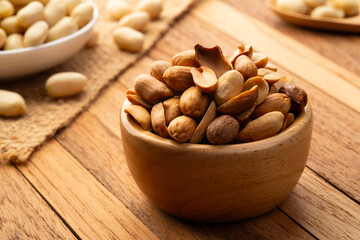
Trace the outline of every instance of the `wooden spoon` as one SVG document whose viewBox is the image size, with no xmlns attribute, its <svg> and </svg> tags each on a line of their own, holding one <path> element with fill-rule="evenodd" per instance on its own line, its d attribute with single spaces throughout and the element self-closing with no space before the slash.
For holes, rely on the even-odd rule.
<svg viewBox="0 0 360 240">
<path fill-rule="evenodd" d="M 272 11 L 273 11 L 286 21 L 293 24 L 300 26 L 316 29 L 335 31 L 345 32 L 360 33 L 360 14 L 353 17 L 349 17 L 340 19 L 334 18 L 326 18 L 320 19 L 312 18 L 311 16 L 290 11 L 279 8 L 276 4 L 276 0 L 267 0 L 267 4 Z"/>
</svg>

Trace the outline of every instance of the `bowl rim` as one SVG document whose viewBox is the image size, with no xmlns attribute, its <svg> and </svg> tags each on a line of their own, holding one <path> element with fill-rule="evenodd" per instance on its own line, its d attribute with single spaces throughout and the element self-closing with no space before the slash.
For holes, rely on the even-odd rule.
<svg viewBox="0 0 360 240">
<path fill-rule="evenodd" d="M 7 50 L 0 51 L 0 57 L 9 55 L 14 54 L 20 54 L 32 52 L 54 46 L 55 45 L 60 44 L 64 42 L 66 42 L 83 34 L 92 28 L 98 20 L 99 18 L 99 11 L 96 4 L 91 0 L 87 0 L 93 7 L 94 11 L 93 12 L 93 17 L 90 22 L 85 25 L 85 26 L 73 33 L 62 38 L 36 46 L 32 47 L 28 47 L 19 49 Z"/>
<path fill-rule="evenodd" d="M 289 140 L 296 135 L 304 131 L 306 127 L 312 127 L 312 123 L 313 119 L 312 108 L 309 102 L 307 104 L 304 110 L 287 129 L 271 137 L 264 139 L 252 142 L 221 145 L 204 144 L 186 143 L 179 143 L 174 140 L 161 137 L 152 132 L 146 131 L 133 119 L 126 114 L 124 110 L 126 106 L 130 105 L 130 102 L 126 99 L 122 106 L 120 114 L 120 123 L 130 135 L 136 138 L 150 143 L 153 145 L 157 145 L 161 148 L 167 148 L 174 149 L 180 146 L 184 149 L 193 150 L 216 150 L 220 149 L 223 151 L 227 151 L 242 150 L 247 152 L 250 151 L 255 151 L 264 150 L 281 144 Z"/>
</svg>

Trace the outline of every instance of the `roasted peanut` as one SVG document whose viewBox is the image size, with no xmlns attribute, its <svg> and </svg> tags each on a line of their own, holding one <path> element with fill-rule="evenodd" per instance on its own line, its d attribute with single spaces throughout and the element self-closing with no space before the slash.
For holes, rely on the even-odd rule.
<svg viewBox="0 0 360 240">
<path fill-rule="evenodd" d="M 206 132 L 206 130 L 209 124 L 215 119 L 216 115 L 216 103 L 213 101 L 212 101 L 209 106 L 201 121 L 196 128 L 196 129 L 193 135 L 190 140 L 190 143 L 200 143 L 204 137 Z"/>
<path fill-rule="evenodd" d="M 234 140 L 238 133 L 240 128 L 240 126 L 237 120 L 236 120 L 232 117 L 228 115 L 222 115 L 211 122 L 207 128 L 206 132 L 207 138 L 208 139 L 210 143 L 220 145 L 229 143 Z"/>
<path fill-rule="evenodd" d="M 31 26 L 34 23 L 38 21 L 46 19 L 45 18 L 44 11 L 44 7 L 42 3 L 37 1 L 32 1 L 34 2 L 31 2 L 23 8 L 18 11 L 17 14 L 18 22 L 21 27 L 27 28 Z"/>
<path fill-rule="evenodd" d="M 30 47 L 39 45 L 45 42 L 48 33 L 49 27 L 46 21 L 39 21 L 35 23 L 28 28 L 24 35 L 23 42 L 24 46 L 26 47 Z"/>
<path fill-rule="evenodd" d="M 135 79 L 135 90 L 137 94 L 147 102 L 151 104 L 154 104 L 169 98 L 173 97 L 173 92 L 166 85 L 150 75 L 142 74 Z"/>
<path fill-rule="evenodd" d="M 78 4 L 72 11 L 69 17 L 72 17 L 76 23 L 79 29 L 81 28 L 90 22 L 93 16 L 93 8 L 91 4 L 87 2 L 85 2 Z"/>
<path fill-rule="evenodd" d="M 221 49 L 219 46 L 217 46 L 210 48 L 206 48 L 198 44 L 196 45 L 195 46 L 195 54 L 197 62 L 202 66 L 205 66 L 211 69 L 215 72 L 216 77 L 218 78 L 226 72 L 233 69 L 233 68 L 230 62 L 225 58 Z"/>
<path fill-rule="evenodd" d="M 143 128 L 144 130 L 151 131 L 151 118 L 149 112 L 144 108 L 138 105 L 130 105 L 124 110 L 125 112 L 130 114 Z"/>
<path fill-rule="evenodd" d="M 164 73 L 167 69 L 171 67 L 171 64 L 165 61 L 163 61 L 159 60 L 152 63 L 151 66 L 150 75 L 154 77 L 164 83 L 166 83 L 165 79 L 163 77 Z"/>
<path fill-rule="evenodd" d="M 178 97 L 174 97 L 176 98 L 171 98 L 163 102 L 163 108 L 164 106 L 166 124 L 168 125 L 172 120 L 182 115 L 180 107 L 180 98 Z"/>
<path fill-rule="evenodd" d="M 12 16 L 14 14 L 15 10 L 15 9 L 11 2 L 7 1 L 0 1 L 0 19 L 1 19 Z"/>
<path fill-rule="evenodd" d="M 6 41 L 7 35 L 5 31 L 1 28 L 0 29 L 0 49 L 3 47 Z"/>
<path fill-rule="evenodd" d="M 191 69 L 191 73 L 193 78 L 193 80 L 196 86 L 200 88 L 204 93 L 210 93 L 214 91 L 216 87 L 217 83 L 217 79 L 215 74 L 210 68 L 203 66 L 199 68 L 198 69 L 194 68 Z"/>
<path fill-rule="evenodd" d="M 139 31 L 143 31 L 146 27 L 148 23 L 150 20 L 149 14 L 146 12 L 133 12 L 131 13 L 126 15 L 120 19 L 119 24 L 120 27 L 130 27 L 134 29 Z"/>
<path fill-rule="evenodd" d="M 257 67 L 258 68 L 263 68 L 267 65 L 268 61 L 268 57 L 264 54 L 255 52 L 254 54 L 253 52 L 252 60 L 255 64 Z"/>
<path fill-rule="evenodd" d="M 48 78 L 45 84 L 46 89 L 49 95 L 55 98 L 58 98 L 72 96 L 80 93 L 85 87 L 88 81 L 87 77 L 82 74 L 75 72 L 61 72 L 63 73 L 59 73 L 55 74 Z"/>
<path fill-rule="evenodd" d="M 171 88 L 177 91 L 184 91 L 190 87 L 194 85 L 194 84 L 191 72 L 191 67 L 179 66 L 172 66 L 165 71 L 163 77 L 165 80 L 167 85 Z"/>
<path fill-rule="evenodd" d="M 21 115 L 25 113 L 26 111 L 26 106 L 25 101 L 22 96 L 18 94 L 18 93 L 0 89 L 0 115 L 2 116 L 9 117 L 13 117 Z"/>
<path fill-rule="evenodd" d="M 121 19 L 124 16 L 130 13 L 131 13 L 132 10 L 130 6 L 126 1 L 120 0 L 111 0 L 107 2 L 106 6 L 106 10 L 112 18 L 116 19 L 117 20 Z"/>
<path fill-rule="evenodd" d="M 216 88 L 214 92 L 214 97 L 217 104 L 220 105 L 222 104 L 241 93 L 243 88 L 244 80 L 243 76 L 236 70 L 230 70 L 222 75 L 218 80 Z"/>
<path fill-rule="evenodd" d="M 168 128 L 168 132 L 171 137 L 178 142 L 183 143 L 188 141 L 193 135 L 196 128 L 196 122 L 191 118 L 183 115 L 178 117 L 171 121 Z"/>
<path fill-rule="evenodd" d="M 263 77 L 268 74 L 271 73 L 273 73 L 273 71 L 267 68 L 259 68 L 257 74 L 257 76 Z"/>
<path fill-rule="evenodd" d="M 275 72 L 270 72 L 272 73 L 269 73 L 263 76 L 263 79 L 270 85 L 277 83 L 281 78 L 282 77 L 279 73 Z"/>
<path fill-rule="evenodd" d="M 243 90 L 244 91 L 251 89 L 254 86 L 258 86 L 258 98 L 255 103 L 257 105 L 261 103 L 268 95 L 269 91 L 269 86 L 268 84 L 263 78 L 259 77 L 254 77 L 249 79 L 244 83 Z"/>
<path fill-rule="evenodd" d="M 153 106 L 147 103 L 147 102 L 138 95 L 136 93 L 130 94 L 127 93 L 126 98 L 127 96 L 127 98 L 131 103 L 135 105 L 139 105 L 147 109 L 151 109 L 152 107 Z"/>
<path fill-rule="evenodd" d="M 235 62 L 234 68 L 241 73 L 244 78 L 244 79 L 248 79 L 257 75 L 257 67 L 255 63 L 248 57 L 245 55 L 240 55 Z"/>
<path fill-rule="evenodd" d="M 254 112 L 252 116 L 253 118 L 257 118 L 269 112 L 276 111 L 278 111 L 286 115 L 290 109 L 291 105 L 291 101 L 289 97 L 285 94 L 279 93 L 275 93 L 266 97 L 264 101 L 256 107 Z"/>
<path fill-rule="evenodd" d="M 140 32 L 129 27 L 120 27 L 115 30 L 114 35 L 114 39 L 120 49 L 132 52 L 138 52 L 142 50 L 144 41 L 144 35 Z"/>
<path fill-rule="evenodd" d="M 231 64 L 234 65 L 238 57 L 242 55 L 246 55 L 247 57 L 252 58 L 253 54 L 253 50 L 252 46 L 248 45 L 240 45 L 236 50 L 233 55 L 230 59 Z"/>
<path fill-rule="evenodd" d="M 64 4 L 60 1 L 56 0 L 51 0 L 45 7 L 44 11 L 45 19 L 49 25 L 51 27 L 64 17 L 66 16 L 66 8 Z"/>
<path fill-rule="evenodd" d="M 288 84 L 285 84 L 279 89 L 279 93 L 283 93 L 290 97 L 291 101 L 291 105 L 290 112 L 296 114 L 297 114 L 303 111 L 307 103 L 307 96 L 306 92 L 302 89 L 296 86 Z"/>
<path fill-rule="evenodd" d="M 49 29 L 47 39 L 46 41 L 48 42 L 56 40 L 62 38 L 71 34 L 77 31 L 78 29 L 76 22 L 71 18 L 69 17 L 64 17 L 53 26 Z"/>
<path fill-rule="evenodd" d="M 248 142 L 255 141 L 270 137 L 274 135 L 280 131 L 283 125 L 284 116 L 281 112 L 275 111 L 274 112 L 270 112 L 248 123 L 243 130 L 242 129 L 236 138 L 237 142 Z"/>
<path fill-rule="evenodd" d="M 142 11 L 147 12 L 152 20 L 158 18 L 163 8 L 163 1 L 161 0 L 141 0 L 137 5 L 135 9 L 137 10 L 135 11 Z"/>
<path fill-rule="evenodd" d="M 200 66 L 196 59 L 195 52 L 194 50 L 187 50 L 189 51 L 184 51 L 177 54 L 173 56 L 173 57 L 171 60 L 171 64 L 174 66 L 185 66 L 194 67 L 198 67 Z"/>
<path fill-rule="evenodd" d="M 4 50 L 12 50 L 17 49 L 24 48 L 23 41 L 23 36 L 21 34 L 15 33 L 10 35 L 9 35 L 6 40 L 4 47 Z"/>
<path fill-rule="evenodd" d="M 234 97 L 218 107 L 217 110 L 219 113 L 231 115 L 235 116 L 242 112 L 243 111 L 253 106 L 258 98 L 258 86 L 254 86 L 254 87 L 247 91 L 245 91 Z"/>
<path fill-rule="evenodd" d="M 164 109 L 163 105 L 160 101 L 159 103 L 155 104 L 152 109 L 151 112 L 151 124 L 153 129 L 158 135 L 162 137 L 167 138 L 169 137 L 168 130 L 166 123 Z"/>
<path fill-rule="evenodd" d="M 275 72 L 277 72 L 277 66 L 273 64 L 268 63 L 265 67 L 265 68 Z"/>
<path fill-rule="evenodd" d="M 252 107 L 246 110 L 245 110 L 234 117 L 239 121 L 240 124 L 246 121 L 250 118 L 253 113 L 255 109 L 256 105 L 254 104 Z"/>
<path fill-rule="evenodd" d="M 294 114 L 290 113 L 287 113 L 284 118 L 283 127 L 282 125 L 281 131 L 285 130 L 288 127 L 293 123 L 295 119 Z"/>
<path fill-rule="evenodd" d="M 184 114 L 191 117 L 198 118 L 202 117 L 207 109 L 209 104 L 209 98 L 207 94 L 202 93 L 201 89 L 195 86 L 189 88 L 181 95 L 180 100 L 180 108 L 183 114 Z"/>
</svg>

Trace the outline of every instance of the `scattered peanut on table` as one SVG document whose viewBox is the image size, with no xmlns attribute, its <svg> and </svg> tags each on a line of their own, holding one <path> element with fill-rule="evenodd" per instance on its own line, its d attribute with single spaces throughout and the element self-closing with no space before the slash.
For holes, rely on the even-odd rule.
<svg viewBox="0 0 360 240">
<path fill-rule="evenodd" d="M 227 60 L 219 46 L 207 48 L 197 44 L 193 50 L 184 51 L 173 56 L 170 63 L 162 60 L 153 62 L 151 66 L 150 75 L 142 74 L 135 79 L 135 89 L 127 90 L 127 98 L 131 104 L 123 110 L 146 130 L 151 131 L 164 138 L 171 138 L 180 143 L 227 144 L 248 142 L 255 141 L 270 137 L 289 127 L 304 110 L 307 103 L 307 95 L 305 91 L 294 85 L 293 79 L 277 72 L 277 67 L 269 62 L 268 58 L 265 54 L 254 52 L 252 47 L 248 45 L 239 46 L 231 58 Z"/>
</svg>

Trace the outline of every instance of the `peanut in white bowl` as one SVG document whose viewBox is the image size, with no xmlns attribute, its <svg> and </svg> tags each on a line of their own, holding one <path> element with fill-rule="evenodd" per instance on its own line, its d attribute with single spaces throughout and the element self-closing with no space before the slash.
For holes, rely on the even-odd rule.
<svg viewBox="0 0 360 240">
<path fill-rule="evenodd" d="M 99 17 L 99 12 L 97 6 L 91 1 L 88 2 L 93 6 L 94 11 L 92 20 L 86 25 L 74 33 L 60 39 L 39 45 L 39 46 L 25 48 L 13 50 L 0 51 L 0 82 L 16 80 L 17 78 L 33 74 L 40 72 L 55 66 L 67 60 L 80 50 L 86 43 L 90 37 L 93 28 Z"/>
</svg>

